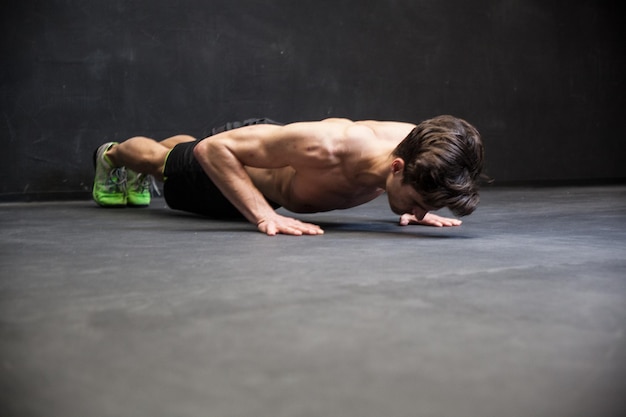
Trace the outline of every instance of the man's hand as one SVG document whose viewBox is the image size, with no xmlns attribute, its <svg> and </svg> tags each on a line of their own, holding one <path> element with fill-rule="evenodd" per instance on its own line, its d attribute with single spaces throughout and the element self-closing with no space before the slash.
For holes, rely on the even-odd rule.
<svg viewBox="0 0 626 417">
<path fill-rule="evenodd" d="M 271 217 L 261 219 L 257 224 L 258 230 L 270 236 L 273 236 L 277 234 L 283 234 L 299 236 L 302 235 L 320 235 L 324 233 L 320 227 L 316 225 L 302 222 L 296 219 L 279 215 L 276 213 Z"/>
<path fill-rule="evenodd" d="M 404 214 L 401 216 L 399 224 L 402 226 L 405 226 L 411 224 L 416 224 L 437 227 L 441 227 L 460 226 L 462 222 L 458 219 L 448 218 L 442 217 L 431 213 L 427 213 L 422 220 L 418 220 L 415 215 L 411 214 Z"/>
</svg>

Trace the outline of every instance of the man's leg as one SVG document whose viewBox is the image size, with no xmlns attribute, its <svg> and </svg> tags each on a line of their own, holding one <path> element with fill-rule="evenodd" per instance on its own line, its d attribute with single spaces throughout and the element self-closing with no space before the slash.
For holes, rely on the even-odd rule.
<svg viewBox="0 0 626 417">
<path fill-rule="evenodd" d="M 188 135 L 177 135 L 166 139 L 159 142 L 159 144 L 166 147 L 171 150 L 173 147 L 180 143 L 196 141 L 196 138 L 193 137 Z"/>
<path fill-rule="evenodd" d="M 176 145 L 184 142 L 195 141 L 196 139 L 187 135 L 177 135 L 158 142 L 152 139 L 144 137 L 133 137 L 119 144 L 114 144 L 105 152 L 105 156 L 110 162 L 113 167 L 125 167 L 138 173 L 147 175 L 151 175 L 159 181 L 163 181 L 163 170 L 166 158 L 170 150 Z"/>
<path fill-rule="evenodd" d="M 150 202 L 150 188 L 153 183 L 153 177 L 163 182 L 163 171 L 166 158 L 169 152 L 176 144 L 195 140 L 195 138 L 185 135 L 177 135 L 160 142 L 144 137 L 133 137 L 121 143 L 108 143 L 101 146 L 96 152 L 94 160 L 96 167 L 93 195 L 95 201 L 102 206 L 147 206 Z"/>
</svg>

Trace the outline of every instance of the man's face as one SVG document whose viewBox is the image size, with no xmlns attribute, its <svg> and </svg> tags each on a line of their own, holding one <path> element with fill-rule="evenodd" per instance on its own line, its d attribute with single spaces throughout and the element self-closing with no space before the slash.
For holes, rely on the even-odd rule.
<svg viewBox="0 0 626 417">
<path fill-rule="evenodd" d="M 392 211 L 396 214 L 400 215 L 409 213 L 414 215 L 418 220 L 422 220 L 427 213 L 434 209 L 424 203 L 420 194 L 410 185 L 401 183 L 401 175 L 397 178 L 394 178 L 387 187 L 387 192 L 389 204 Z"/>
</svg>

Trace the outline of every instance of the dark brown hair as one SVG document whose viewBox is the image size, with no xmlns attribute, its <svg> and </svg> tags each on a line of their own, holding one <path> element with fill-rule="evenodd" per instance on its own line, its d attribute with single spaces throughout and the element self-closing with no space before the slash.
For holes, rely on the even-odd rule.
<svg viewBox="0 0 626 417">
<path fill-rule="evenodd" d="M 448 115 L 442 115 L 422 122 L 395 148 L 393 155 L 403 159 L 405 163 L 403 183 L 412 185 L 420 194 L 426 204 L 435 208 L 447 207 L 457 216 L 470 215 L 479 203 L 479 184 L 483 166 L 484 152 L 482 141 L 477 129 L 464 120 Z"/>
</svg>

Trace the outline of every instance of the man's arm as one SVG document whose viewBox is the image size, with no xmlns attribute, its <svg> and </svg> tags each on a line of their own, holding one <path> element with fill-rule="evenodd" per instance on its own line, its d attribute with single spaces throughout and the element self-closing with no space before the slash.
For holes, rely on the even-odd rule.
<svg viewBox="0 0 626 417">
<path fill-rule="evenodd" d="M 331 157 L 325 133 L 318 123 L 300 123 L 285 126 L 265 125 L 256 125 L 228 131 L 202 141 L 194 148 L 194 155 L 207 174 L 229 200 L 251 223 L 256 224 L 260 231 L 269 235 L 281 234 L 300 235 L 305 234 L 312 235 L 323 234 L 322 230 L 319 226 L 302 222 L 296 219 L 279 215 L 267 202 L 262 194 L 256 187 L 244 167 L 269 168 L 278 168 L 308 164 L 325 164 L 325 159 Z"/>
</svg>

